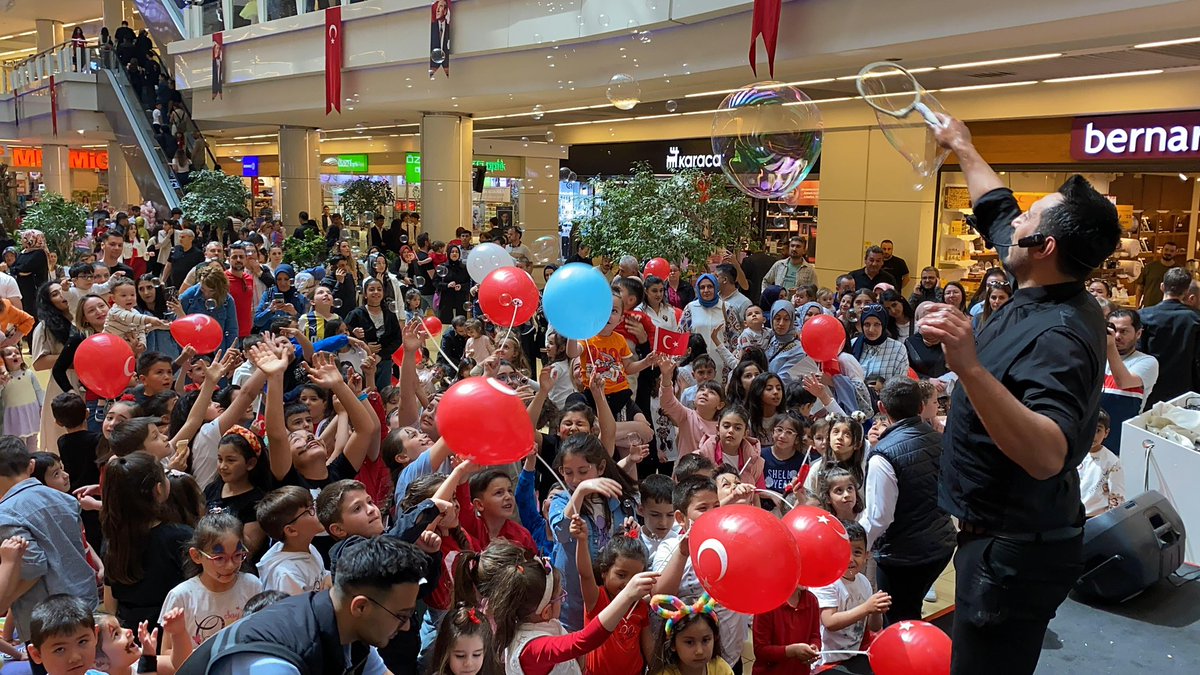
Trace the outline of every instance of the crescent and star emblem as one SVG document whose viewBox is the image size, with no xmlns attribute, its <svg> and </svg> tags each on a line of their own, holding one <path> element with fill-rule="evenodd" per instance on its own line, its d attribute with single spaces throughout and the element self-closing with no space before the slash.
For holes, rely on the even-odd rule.
<svg viewBox="0 0 1200 675">
<path fill-rule="evenodd" d="M 330 43 L 334 42 L 338 35 L 338 28 L 335 24 L 328 27 L 328 35 Z"/>
<path fill-rule="evenodd" d="M 720 574 L 716 577 L 715 581 L 719 581 L 723 579 L 728 570 L 728 554 L 723 543 L 715 539 L 707 539 L 701 545 L 697 551 L 696 558 L 698 562 L 701 559 L 705 551 L 710 550 L 716 553 L 721 563 L 720 570 Z"/>
</svg>

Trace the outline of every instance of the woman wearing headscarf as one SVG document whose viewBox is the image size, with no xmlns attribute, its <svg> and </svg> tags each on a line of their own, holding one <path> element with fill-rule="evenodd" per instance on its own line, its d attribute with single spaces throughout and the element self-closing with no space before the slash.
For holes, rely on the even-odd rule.
<svg viewBox="0 0 1200 675">
<path fill-rule="evenodd" d="M 768 371 L 779 376 L 785 385 L 792 381 L 799 381 L 806 375 L 819 372 L 817 365 L 804 351 L 799 341 L 794 306 L 789 300 L 777 300 L 772 306 L 768 320 L 771 331 L 765 352 L 768 363 Z"/>
<path fill-rule="evenodd" d="M 37 230 L 24 230 L 20 234 L 23 249 L 10 266 L 10 273 L 16 278 L 21 294 L 23 310 L 36 318 L 38 314 L 37 298 L 38 290 L 49 278 L 49 266 L 47 246 L 43 233 Z"/>
<path fill-rule="evenodd" d="M 909 368 L 908 355 L 903 343 L 889 337 L 885 328 L 888 317 L 887 311 L 882 305 L 872 304 L 865 307 L 859 315 L 860 335 L 853 341 L 852 354 L 862 365 L 864 372 L 864 379 L 881 378 L 885 380 L 899 376 L 905 376 Z"/>
<path fill-rule="evenodd" d="M 464 306 L 470 299 L 471 278 L 462 257 L 461 246 L 454 245 L 448 247 L 447 253 L 448 259 L 445 264 L 445 275 L 439 272 L 435 275 L 436 287 L 439 294 L 438 316 L 447 326 L 455 316 L 469 314 Z M 503 317 L 495 317 L 499 326 L 504 321 Z"/>
<path fill-rule="evenodd" d="M 775 302 L 781 298 L 784 290 L 781 286 L 775 285 L 769 285 L 763 289 L 760 295 L 759 306 L 763 311 L 765 316 L 769 314 Z"/>
<path fill-rule="evenodd" d="M 698 278 L 696 284 L 696 299 L 688 303 L 684 310 L 680 323 L 681 330 L 700 335 L 705 341 L 708 353 L 716 365 L 718 380 L 723 381 L 723 374 L 725 370 L 725 361 L 718 344 L 736 344 L 737 335 L 731 327 L 739 325 L 735 310 L 722 301 L 718 293 L 718 283 L 714 274 L 704 273 Z M 712 338 L 715 331 L 723 333 L 718 342 Z"/>
</svg>

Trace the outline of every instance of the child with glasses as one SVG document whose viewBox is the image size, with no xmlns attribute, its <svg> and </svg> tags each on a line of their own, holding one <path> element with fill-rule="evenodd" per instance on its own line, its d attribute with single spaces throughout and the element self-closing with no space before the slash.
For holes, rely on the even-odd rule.
<svg viewBox="0 0 1200 675">
<path fill-rule="evenodd" d="M 306 592 L 319 591 L 327 587 L 330 577 L 320 554 L 312 544 L 314 538 L 325 530 L 316 516 L 315 503 L 310 492 L 297 486 L 285 486 L 267 493 L 256 505 L 257 521 L 268 536 L 275 542 L 258 563 L 258 570 L 265 588 L 295 595 Z"/>
<path fill-rule="evenodd" d="M 248 600 L 264 590 L 261 581 L 254 575 L 241 572 L 241 568 L 250 554 L 243 542 L 243 525 L 236 517 L 226 512 L 208 514 L 198 522 L 188 549 L 187 572 L 193 576 L 169 591 L 162 608 L 158 623 L 165 624 L 165 614 L 178 607 L 183 609 L 185 623 L 194 645 L 198 645 L 241 618 L 244 606 Z M 172 640 L 168 633 L 167 642 Z"/>
</svg>

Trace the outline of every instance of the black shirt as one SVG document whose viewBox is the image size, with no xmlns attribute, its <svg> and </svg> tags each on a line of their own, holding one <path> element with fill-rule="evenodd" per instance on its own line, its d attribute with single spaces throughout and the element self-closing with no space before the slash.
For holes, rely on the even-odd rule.
<svg viewBox="0 0 1200 675">
<path fill-rule="evenodd" d="M 890 259 L 884 259 L 882 271 L 890 274 L 898 282 L 902 281 L 904 277 L 909 275 L 909 269 L 906 263 L 902 258 L 893 255 Z M 897 290 L 899 290 L 899 284 L 897 283 Z"/>
<path fill-rule="evenodd" d="M 253 488 L 248 491 L 228 497 L 222 497 L 224 484 L 218 476 L 203 490 L 208 513 L 213 513 L 219 510 L 228 512 L 235 516 L 244 524 L 257 521 L 255 507 L 265 494 L 260 488 Z"/>
<path fill-rule="evenodd" d="M 849 273 L 854 282 L 857 290 L 873 290 L 876 285 L 880 283 L 889 283 L 899 291 L 899 282 L 889 273 L 883 268 L 874 278 L 868 277 L 864 267 Z"/>
<path fill-rule="evenodd" d="M 1176 299 L 1168 299 L 1139 311 L 1144 330 L 1137 349 L 1158 359 L 1160 367 L 1158 380 L 1145 403 L 1147 407 L 1159 401 L 1169 401 L 1185 393 L 1195 390 L 1200 383 L 1200 314 Z"/>
<path fill-rule="evenodd" d="M 141 580 L 131 585 L 109 582 L 118 607 L 117 616 L 123 627 L 135 630 L 141 621 L 147 621 L 152 625 L 156 624 L 164 601 L 170 590 L 185 580 L 183 565 L 188 546 L 193 534 L 192 528 L 177 524 L 160 524 L 150 530 L 141 552 L 142 568 Z"/>
<path fill-rule="evenodd" d="M 172 250 L 168 259 L 172 266 L 171 275 L 169 285 L 178 289 L 182 287 L 187 274 L 194 268 L 205 261 L 204 252 L 195 246 L 185 252 L 181 246 L 175 246 Z"/>
<path fill-rule="evenodd" d="M 58 439 L 58 448 L 59 456 L 64 468 L 70 476 L 70 487 L 72 491 L 84 486 L 99 484 L 100 474 L 97 458 L 97 447 L 101 434 L 84 430 L 65 434 Z M 100 551 L 103 540 L 98 511 L 82 510 L 81 517 L 85 532 L 85 537 L 95 550 Z"/>
<path fill-rule="evenodd" d="M 1052 478 L 1038 481 L 1000 451 L 985 429 L 963 387 L 955 389 L 944 436 L 939 493 L 939 506 L 960 519 L 991 530 L 1018 533 L 1041 532 L 1082 525 L 1084 517 L 1076 468 L 1089 450 L 1097 422 L 1106 351 L 1105 323 L 1098 304 L 1089 295 L 1080 281 L 1049 286 L 1017 289 L 1010 302 L 992 316 L 976 338 L 980 364 L 1031 410 L 1052 420 L 1066 438 L 1067 455 L 1060 471 Z M 981 197 L 974 206 L 979 232 L 989 241 L 1010 242 L 1013 234 L 1012 221 L 1021 213 L 1010 189 L 998 188 Z"/>
</svg>

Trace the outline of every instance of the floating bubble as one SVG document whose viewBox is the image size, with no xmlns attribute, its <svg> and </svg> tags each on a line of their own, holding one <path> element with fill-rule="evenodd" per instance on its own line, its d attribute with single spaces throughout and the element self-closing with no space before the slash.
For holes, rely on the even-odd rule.
<svg viewBox="0 0 1200 675">
<path fill-rule="evenodd" d="M 668 113 L 673 113 L 677 111 L 678 107 L 678 103 L 674 100 L 668 100 L 665 104 L 665 108 Z"/>
<path fill-rule="evenodd" d="M 622 73 L 612 75 L 606 92 L 607 98 L 612 105 L 622 110 L 632 110 L 640 101 L 641 90 L 640 86 L 632 76 Z"/>
<path fill-rule="evenodd" d="M 446 55 L 445 51 L 439 48 L 434 48 L 430 53 L 430 60 L 435 64 L 440 65 L 444 63 L 446 59 Z"/>
<path fill-rule="evenodd" d="M 426 280 L 423 274 L 418 273 L 412 280 L 414 287 L 418 288 L 422 288 L 425 284 Z"/>
<path fill-rule="evenodd" d="M 643 31 L 636 34 L 637 41 L 643 44 L 648 44 L 652 42 L 652 34 L 648 31 Z"/>
<path fill-rule="evenodd" d="M 597 24 L 603 28 L 607 28 L 610 24 L 610 20 L 608 16 L 604 13 L 600 13 L 597 17 Z"/>
<path fill-rule="evenodd" d="M 559 242 L 557 237 L 553 236 L 544 236 L 536 239 L 530 246 L 533 262 L 536 265 L 543 266 L 557 261 L 559 257 Z"/>
<path fill-rule="evenodd" d="M 395 299 L 387 299 L 385 305 L 389 312 L 396 312 L 397 307 Z"/>
<path fill-rule="evenodd" d="M 463 309 L 467 312 L 469 313 L 473 311 L 473 307 L 471 302 L 465 302 L 463 305 Z"/>
<path fill-rule="evenodd" d="M 570 171 L 568 175 L 568 182 L 576 182 L 578 178 L 577 174 L 574 171 Z"/>
<path fill-rule="evenodd" d="M 448 273 L 448 266 L 445 264 L 441 264 L 436 267 L 435 272 L 439 278 L 443 278 L 447 277 Z"/>
<path fill-rule="evenodd" d="M 408 234 L 404 233 L 403 232 L 400 236 L 400 241 L 401 245 L 407 245 L 409 242 L 409 238 Z"/>
<path fill-rule="evenodd" d="M 546 141 L 549 142 L 554 142 L 556 138 L 555 132 L 551 130 L 548 130 L 545 135 Z"/>
<path fill-rule="evenodd" d="M 714 155 L 719 156 L 722 170 L 738 189 L 754 198 L 779 198 L 794 191 L 814 167 L 821 151 L 823 129 L 820 113 L 815 104 L 801 90 L 776 82 L 761 82 L 744 87 L 730 94 L 723 100 L 714 116 L 711 139 Z"/>
<path fill-rule="evenodd" d="M 213 299 L 207 299 L 205 305 L 206 309 L 210 311 L 215 311 L 217 308 L 217 302 Z"/>
<path fill-rule="evenodd" d="M 539 104 L 533 106 L 532 111 L 532 117 L 535 121 L 543 118 L 545 113 L 545 109 L 543 105 Z"/>
<path fill-rule="evenodd" d="M 160 279 L 156 278 L 155 277 L 152 281 L 153 285 L 156 289 L 161 287 L 162 283 Z"/>
<path fill-rule="evenodd" d="M 572 172 L 569 168 L 564 166 L 560 170 L 560 181 L 568 181 L 569 177 Z"/>
<path fill-rule="evenodd" d="M 332 305 L 335 308 L 341 308 L 343 305 L 342 299 L 338 298 L 334 298 Z"/>
</svg>

